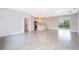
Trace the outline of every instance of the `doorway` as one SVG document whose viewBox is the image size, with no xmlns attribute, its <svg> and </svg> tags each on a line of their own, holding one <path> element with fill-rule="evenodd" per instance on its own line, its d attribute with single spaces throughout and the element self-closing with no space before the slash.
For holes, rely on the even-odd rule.
<svg viewBox="0 0 79 59">
<path fill-rule="evenodd" d="M 34 30 L 37 31 L 37 21 L 34 21 Z"/>
<path fill-rule="evenodd" d="M 24 18 L 24 32 L 28 31 L 27 24 L 28 26 L 27 22 L 27 18 Z"/>
</svg>

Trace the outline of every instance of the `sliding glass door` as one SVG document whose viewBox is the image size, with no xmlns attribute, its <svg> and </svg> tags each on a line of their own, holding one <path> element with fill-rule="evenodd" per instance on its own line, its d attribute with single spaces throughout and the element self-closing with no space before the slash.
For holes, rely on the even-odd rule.
<svg viewBox="0 0 79 59">
<path fill-rule="evenodd" d="M 70 29 L 70 18 L 61 18 L 59 21 L 58 27 L 60 28 L 58 29 Z"/>
</svg>

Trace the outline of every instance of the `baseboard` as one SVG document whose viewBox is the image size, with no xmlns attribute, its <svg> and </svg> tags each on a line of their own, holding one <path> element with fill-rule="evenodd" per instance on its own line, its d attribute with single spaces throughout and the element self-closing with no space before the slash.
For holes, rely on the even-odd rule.
<svg viewBox="0 0 79 59">
<path fill-rule="evenodd" d="M 49 28 L 47 29 L 51 29 L 60 30 L 58 28 Z"/>
<path fill-rule="evenodd" d="M 75 32 L 79 32 L 78 30 L 70 30 L 68 31 Z M 51 29 L 60 30 L 58 28 L 49 28 L 47 29 Z"/>
<path fill-rule="evenodd" d="M 18 32 L 6 34 L 0 35 L 0 37 L 12 35 L 22 33 L 25 31 L 20 31 L 22 32 Z"/>
<path fill-rule="evenodd" d="M 69 30 L 72 32 L 78 32 L 78 30 Z"/>
</svg>

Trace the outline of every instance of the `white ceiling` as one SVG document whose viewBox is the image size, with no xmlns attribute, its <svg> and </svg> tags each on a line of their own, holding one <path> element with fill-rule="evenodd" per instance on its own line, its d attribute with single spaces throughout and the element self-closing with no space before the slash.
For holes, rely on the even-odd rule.
<svg viewBox="0 0 79 59">
<path fill-rule="evenodd" d="M 32 15 L 32 16 L 41 17 L 49 17 L 54 16 L 65 15 L 70 14 L 77 13 L 79 9 L 77 8 L 9 8 L 11 9 L 20 11 L 28 13 Z"/>
</svg>

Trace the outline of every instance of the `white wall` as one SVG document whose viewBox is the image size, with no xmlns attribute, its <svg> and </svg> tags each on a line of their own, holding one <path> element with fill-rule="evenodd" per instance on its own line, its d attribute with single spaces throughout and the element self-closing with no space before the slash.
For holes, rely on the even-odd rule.
<svg viewBox="0 0 79 59">
<path fill-rule="evenodd" d="M 78 28 L 77 30 L 77 14 L 72 14 L 68 15 L 58 16 L 58 19 L 60 19 L 65 17 L 69 17 L 70 19 L 70 30 L 76 32 L 77 32 Z"/>
<path fill-rule="evenodd" d="M 78 11 L 77 16 L 78 20 L 77 23 L 78 27 L 77 25 L 78 32 L 79 34 L 79 13 Z"/>
<path fill-rule="evenodd" d="M 77 26 L 77 21 L 78 23 L 77 18 L 77 14 L 70 15 L 71 19 L 70 20 L 70 29 L 73 31 L 77 32 L 78 31 Z"/>
<path fill-rule="evenodd" d="M 47 28 L 50 29 L 58 29 L 58 20 L 55 16 L 55 18 L 50 18 L 46 19 L 47 21 Z"/>
<path fill-rule="evenodd" d="M 34 31 L 34 17 L 29 16 L 28 22 L 27 27 L 28 25 L 28 31 Z"/>
<path fill-rule="evenodd" d="M 79 31 L 79 13 L 78 15 L 78 33 Z"/>
<path fill-rule="evenodd" d="M 77 21 L 78 23 L 77 18 L 77 14 L 69 14 L 71 15 L 66 15 L 53 17 L 48 17 L 50 18 L 46 19 L 48 23 L 47 25 L 48 29 L 58 29 L 58 24 L 60 19 L 66 17 L 70 17 L 70 30 L 73 31 L 78 31 L 77 26 Z"/>
<path fill-rule="evenodd" d="M 1 8 L 0 11 L 0 36 L 10 35 L 13 34 L 20 33 L 24 32 L 24 17 L 29 15 L 26 13 L 16 11 L 5 8 Z"/>
</svg>

